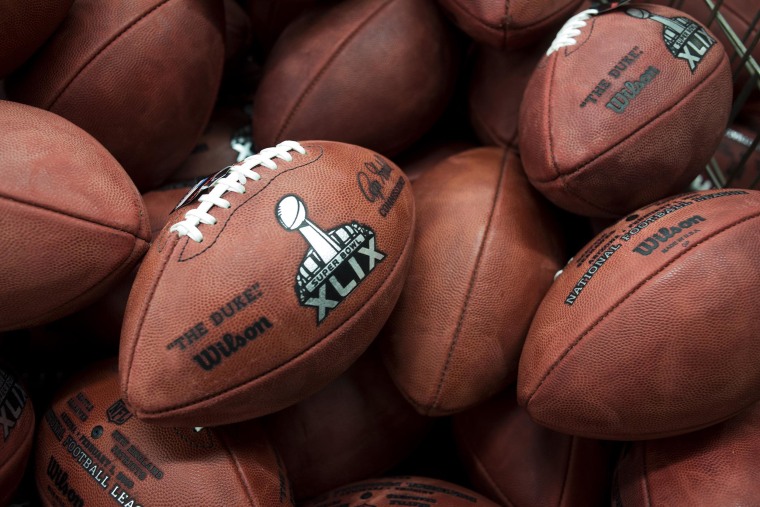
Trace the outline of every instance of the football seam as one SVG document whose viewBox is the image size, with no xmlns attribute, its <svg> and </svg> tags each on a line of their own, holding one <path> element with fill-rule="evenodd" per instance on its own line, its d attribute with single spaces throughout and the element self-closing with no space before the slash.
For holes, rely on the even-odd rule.
<svg viewBox="0 0 760 507">
<path fill-rule="evenodd" d="M 129 386 L 131 382 L 134 359 L 138 341 L 137 338 L 141 331 L 150 306 L 158 286 L 164 274 L 166 266 L 180 241 L 173 233 L 163 246 L 162 250 L 166 247 L 166 243 L 173 240 L 174 244 L 171 249 L 164 254 L 165 258 L 157 276 L 146 299 L 144 301 L 139 320 L 135 329 L 132 333 L 133 343 L 125 367 L 127 371 L 127 378 L 121 390 L 125 401 L 129 405 Z M 120 354 L 124 347 L 120 345 Z M 119 370 L 122 370 L 120 363 Z M 124 320 L 126 323 L 126 313 Z M 121 328 L 123 332 L 124 324 Z M 123 343 L 123 335 L 121 340 Z"/>
<path fill-rule="evenodd" d="M 142 227 L 138 226 L 135 232 L 123 228 L 95 221 L 85 217 L 72 214 L 64 211 L 51 208 L 35 203 L 25 201 L 12 197 L 0 195 L 0 200 L 5 200 L 19 204 L 42 210 L 63 216 L 77 220 L 83 221 L 89 224 L 103 227 L 115 231 L 124 233 L 130 235 L 136 239 L 139 239 L 148 242 L 150 238 L 144 238 L 139 235 L 139 231 Z M 136 215 L 140 216 L 139 211 Z"/>
<path fill-rule="evenodd" d="M 573 456 L 577 451 L 577 437 L 570 435 L 567 436 L 570 440 L 569 450 L 565 464 L 563 478 L 563 480 L 560 491 L 560 495 L 558 505 L 560 506 L 564 505 L 564 501 L 567 490 L 567 485 L 571 471 L 571 465 Z"/>
<path fill-rule="evenodd" d="M 139 238 L 135 238 L 131 252 L 127 255 L 117 264 L 115 269 L 107 274 L 85 290 L 41 315 L 19 322 L 14 322 L 11 328 L 23 328 L 37 325 L 42 320 L 48 320 L 49 315 L 58 315 L 58 312 L 64 310 L 64 315 L 60 315 L 58 318 L 66 316 L 67 309 L 78 300 L 83 300 L 88 301 L 90 305 L 94 300 L 89 299 L 93 293 L 97 293 L 102 287 L 108 285 L 123 275 L 126 267 L 133 267 L 133 263 L 127 262 L 134 257 L 142 245 L 145 245 L 147 250 L 148 242 Z"/>
<path fill-rule="evenodd" d="M 173 0 L 162 0 L 160 3 L 154 6 L 117 32 L 92 54 L 91 54 L 87 60 L 75 73 L 62 88 L 58 94 L 51 100 L 50 105 L 44 108 L 49 110 L 55 107 L 56 104 L 72 84 L 97 58 L 113 44 L 136 25 L 148 16 Z"/>
<path fill-rule="evenodd" d="M 502 24 L 495 24 L 478 17 L 466 9 L 466 7 L 458 0 L 452 0 L 450 1 L 458 7 L 459 12 L 463 14 L 472 20 L 477 24 L 482 26 L 492 31 L 503 32 L 506 27 Z M 509 0 L 506 0 L 507 4 Z"/>
<path fill-rule="evenodd" d="M 706 73 L 705 77 L 693 87 L 691 88 L 689 92 L 675 102 L 672 106 L 662 111 L 641 125 L 624 138 L 596 155 L 591 159 L 586 162 L 571 168 L 560 174 L 559 168 L 553 148 L 552 137 L 552 130 L 549 131 L 550 147 L 554 168 L 557 176 L 547 179 L 543 179 L 531 178 L 536 183 L 544 184 L 554 182 L 558 180 L 565 180 L 575 176 L 583 172 L 590 165 L 613 150 L 623 145 L 628 143 L 643 130 L 652 125 L 652 123 L 669 113 L 683 102 L 698 92 L 709 79 L 717 75 L 716 72 L 727 58 L 725 49 L 721 57 L 710 71 Z M 551 115 L 548 120 L 551 122 Z M 563 189 L 567 188 L 563 184 Z M 554 79 L 549 82 L 552 83 Z"/>
<path fill-rule="evenodd" d="M 363 28 L 381 12 L 397 0 L 388 0 L 370 14 L 355 27 L 348 36 L 344 39 L 330 56 L 313 79 L 300 95 L 286 117 L 285 121 L 275 137 L 275 141 L 281 138 L 291 123 L 296 114 L 300 109 L 302 104 L 306 98 L 317 85 L 326 71 L 343 51 L 345 48 Z"/>
<path fill-rule="evenodd" d="M 505 149 L 501 158 L 499 176 L 497 183 L 496 191 L 490 208 L 484 232 L 482 241 L 479 247 L 474 266 L 470 278 L 462 309 L 451 342 L 446 360 L 437 385 L 430 409 L 439 408 L 440 399 L 444 384 L 451 364 L 451 360 L 457 345 L 462 326 L 469 306 L 470 299 L 481 264 L 484 249 L 492 229 L 493 218 L 497 204 L 502 196 L 504 175 L 506 171 L 508 153 Z"/>
<path fill-rule="evenodd" d="M 216 435 L 219 440 L 222 447 L 234 465 L 235 474 L 242 487 L 251 507 L 255 507 L 259 504 L 254 499 L 254 495 L 251 486 L 245 477 L 244 473 L 243 473 L 241 464 L 231 449 L 226 440 L 225 436 L 221 431 Z"/>
<path fill-rule="evenodd" d="M 624 303 L 648 282 L 670 267 L 675 262 L 688 253 L 692 252 L 699 246 L 728 230 L 742 224 L 743 223 L 760 217 L 760 211 L 723 227 L 706 236 L 699 241 L 692 244 L 692 248 L 686 249 L 676 255 L 672 259 L 636 285 L 621 299 L 611 307 L 591 324 L 588 328 L 575 339 L 552 364 L 528 398 L 525 404 L 526 407 L 530 404 L 537 393 L 548 378 L 570 352 L 590 333 L 610 315 L 615 310 Z"/>
<path fill-rule="evenodd" d="M 324 150 L 322 146 L 316 145 L 302 145 L 306 148 L 315 148 L 320 151 L 319 155 L 315 158 L 304 163 L 278 172 L 268 181 L 255 192 L 242 202 L 230 212 L 216 235 L 213 241 L 200 251 L 187 257 L 183 257 L 185 250 L 189 244 L 189 240 L 184 243 L 177 262 L 185 262 L 191 260 L 196 257 L 201 255 L 214 246 L 234 214 L 251 200 L 257 196 L 262 192 L 273 182 L 280 176 L 292 171 L 305 167 L 316 162 L 322 158 L 324 154 Z"/>
<path fill-rule="evenodd" d="M 476 23 L 488 29 L 495 31 L 504 31 L 506 40 L 506 29 L 509 24 L 507 20 L 511 18 L 508 15 L 510 0 L 505 0 L 505 14 L 503 18 L 504 24 L 495 24 L 478 17 L 465 9 L 465 6 L 458 0 L 450 0 L 459 7 L 460 11 Z M 520 25 L 519 28 L 530 28 L 541 24 L 554 17 L 566 15 L 567 11 L 572 10 L 572 7 L 566 6 L 555 11 L 550 12 L 526 25 Z M 573 1 L 568 5 L 573 6 L 580 2 Z"/>
<path fill-rule="evenodd" d="M 242 381 L 213 393 L 208 394 L 197 399 L 157 410 L 140 410 L 135 412 L 144 415 L 155 415 L 166 414 L 202 403 L 221 395 L 237 390 L 249 384 L 259 381 L 280 370 L 292 362 L 300 358 L 319 345 L 356 318 L 356 313 L 345 320 L 299 353 L 287 359 L 283 362 L 253 377 Z M 412 222 L 404 248 L 400 253 L 384 282 L 380 285 L 371 297 L 365 302 L 365 306 L 377 299 L 383 288 L 387 286 L 388 282 L 399 267 L 399 262 L 409 250 L 413 241 L 413 229 L 414 225 Z M 145 313 L 142 317 L 138 330 L 142 328 L 147 310 L 155 290 L 155 286 L 146 302 Z M 130 367 L 136 349 L 137 339 L 130 353 Z M 129 384 L 133 369 L 129 368 L 127 387 Z M 157 277 L 156 288 L 165 268 L 165 263 L 161 270 L 161 276 Z M 172 254 L 167 255 L 167 263 Z M 177 247 L 178 242 L 172 250 Z"/>
<path fill-rule="evenodd" d="M 468 439 L 466 437 L 462 437 L 460 441 L 469 453 L 470 457 L 478 470 L 480 471 L 483 479 L 492 489 L 497 501 L 502 503 L 504 507 L 517 507 L 496 484 L 492 475 L 479 458 Z M 487 494 L 481 493 L 493 500 L 494 498 Z"/>
</svg>

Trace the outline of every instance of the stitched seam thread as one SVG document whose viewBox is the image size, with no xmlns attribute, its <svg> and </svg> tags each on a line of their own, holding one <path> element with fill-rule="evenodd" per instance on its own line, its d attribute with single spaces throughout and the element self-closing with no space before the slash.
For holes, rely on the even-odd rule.
<svg viewBox="0 0 760 507">
<path fill-rule="evenodd" d="M 441 373 L 432 404 L 432 408 L 437 408 L 440 401 L 440 397 L 443 387 L 451 362 L 454 351 L 457 345 L 464 319 L 468 309 L 470 300 L 482 259 L 483 251 L 491 233 L 493 218 L 497 204 L 500 199 L 502 194 L 503 180 L 507 165 L 508 151 L 505 150 L 500 163 L 500 172 L 495 193 L 484 232 L 483 240 L 479 248 L 474 267 L 470 279 L 465 297 L 464 304 L 459 317 L 449 349 L 448 354 Z"/>
<path fill-rule="evenodd" d="M 93 221 L 87 218 L 71 214 L 58 210 L 50 208 L 37 204 L 20 200 L 10 197 L 0 195 L 0 200 L 5 200 L 19 204 L 28 206 L 77 220 L 83 221 L 89 224 L 100 226 L 111 230 L 124 233 L 147 242 L 149 240 L 140 237 L 134 232 L 121 228 Z"/>
<path fill-rule="evenodd" d="M 144 323 L 155 293 L 159 284 L 162 279 L 167 265 L 178 245 L 178 241 L 176 240 L 170 251 L 166 252 L 166 257 L 150 292 L 145 300 L 145 305 L 135 330 L 131 338 L 133 341 L 126 367 L 128 371 L 126 383 L 126 388 L 124 391 L 125 399 L 128 403 L 129 395 L 129 386 L 131 382 L 134 360 L 138 339 L 141 333 Z"/>
<path fill-rule="evenodd" d="M 280 139 L 289 126 L 305 99 L 316 86 L 326 71 L 337 57 L 342 53 L 344 49 L 353 38 L 358 34 L 360 30 L 388 6 L 392 4 L 395 0 L 388 0 L 359 24 L 341 43 L 336 50 L 325 63 L 315 77 L 301 94 L 291 110 L 287 116 L 283 125 L 278 131 L 275 139 Z"/>
<path fill-rule="evenodd" d="M 164 0 L 150 9 L 137 18 L 131 23 L 118 32 L 94 53 L 87 61 L 62 88 L 61 90 L 54 98 L 46 109 L 50 109 L 54 108 L 57 102 L 70 86 L 100 55 L 127 32 L 145 18 L 158 9 L 170 2 L 172 0 Z"/>
</svg>

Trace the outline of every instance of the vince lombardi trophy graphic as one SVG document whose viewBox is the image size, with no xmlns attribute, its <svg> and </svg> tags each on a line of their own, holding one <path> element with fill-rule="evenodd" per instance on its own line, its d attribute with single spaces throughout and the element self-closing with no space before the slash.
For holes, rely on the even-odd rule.
<svg viewBox="0 0 760 507">
<path fill-rule="evenodd" d="M 700 25 L 685 17 L 678 17 L 670 18 L 658 15 L 641 8 L 628 8 L 625 13 L 637 19 L 650 20 L 660 23 L 665 26 L 663 35 L 666 46 L 673 55 L 688 62 L 691 71 L 693 74 L 699 64 L 716 41 Z"/>
<path fill-rule="evenodd" d="M 295 290 L 301 305 L 315 307 L 317 311 L 317 324 L 321 323 L 330 311 L 343 301 L 375 268 L 376 264 L 384 259 L 385 254 L 375 248 L 375 232 L 367 226 L 354 222 L 340 225 L 334 229 L 325 231 L 307 218 L 307 207 L 302 199 L 294 195 L 286 195 L 278 203 L 274 212 L 280 224 L 286 231 L 298 231 L 306 241 L 309 247 L 296 276 Z"/>
<path fill-rule="evenodd" d="M 306 207 L 304 202 L 294 195 L 288 195 L 279 201 L 277 208 L 277 217 L 280 223 L 285 229 L 293 231 L 298 230 L 304 237 L 321 261 L 326 264 L 334 258 L 338 253 L 340 246 L 328 236 L 325 232 L 308 220 Z"/>
</svg>

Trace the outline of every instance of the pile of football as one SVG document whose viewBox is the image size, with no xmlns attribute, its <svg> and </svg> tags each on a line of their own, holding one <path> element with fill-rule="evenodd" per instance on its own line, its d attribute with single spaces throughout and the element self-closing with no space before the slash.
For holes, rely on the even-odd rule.
<svg viewBox="0 0 760 507">
<path fill-rule="evenodd" d="M 760 0 L 508 0 L 0 0 L 0 507 L 304 506 L 309 507 L 701 507 L 760 504 Z"/>
</svg>

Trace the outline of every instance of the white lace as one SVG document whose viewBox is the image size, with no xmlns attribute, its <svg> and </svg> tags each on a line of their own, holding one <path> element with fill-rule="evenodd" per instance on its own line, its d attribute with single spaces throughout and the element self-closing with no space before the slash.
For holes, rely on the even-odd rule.
<svg viewBox="0 0 760 507">
<path fill-rule="evenodd" d="M 577 14 L 571 17 L 560 30 L 547 52 L 547 56 L 563 47 L 574 45 L 578 42 L 574 39 L 582 34 L 581 29 L 587 25 L 586 21 L 599 12 L 597 9 L 588 9 Z"/>
<path fill-rule="evenodd" d="M 181 237 L 186 235 L 195 242 L 201 242 L 204 234 L 198 229 L 199 224 L 216 225 L 217 219 L 208 213 L 215 206 L 226 209 L 231 206 L 230 202 L 222 197 L 224 193 L 229 191 L 244 195 L 246 191 L 244 186 L 247 178 L 256 181 L 261 178 L 260 174 L 252 170 L 255 166 L 262 166 L 275 171 L 278 165 L 271 158 L 277 158 L 290 162 L 294 158 L 288 152 L 293 150 L 303 155 L 307 152 L 300 144 L 294 141 L 285 141 L 280 143 L 275 147 L 261 150 L 258 154 L 248 157 L 240 164 L 231 167 L 229 174 L 215 182 L 208 193 L 201 195 L 198 200 L 201 204 L 197 208 L 189 210 L 185 215 L 185 219 L 171 226 L 170 232 L 175 232 Z"/>
</svg>

